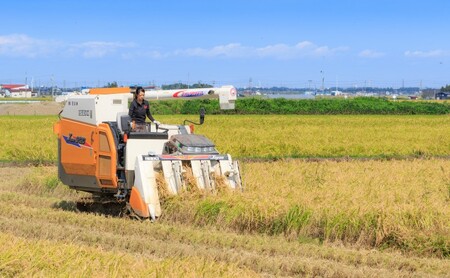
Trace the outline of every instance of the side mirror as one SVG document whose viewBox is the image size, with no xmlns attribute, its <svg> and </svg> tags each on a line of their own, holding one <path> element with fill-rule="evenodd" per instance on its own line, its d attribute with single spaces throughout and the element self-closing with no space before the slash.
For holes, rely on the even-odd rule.
<svg viewBox="0 0 450 278">
<path fill-rule="evenodd" d="M 200 125 L 204 123 L 205 115 L 205 109 L 202 107 L 200 110 Z"/>
<path fill-rule="evenodd" d="M 197 125 L 202 125 L 204 123 L 205 115 L 205 109 L 202 107 L 199 112 L 200 114 L 200 119 L 199 123 L 196 123 L 186 119 L 185 121 L 184 119 L 183 125 L 186 125 L 186 121 L 187 122 Z"/>
</svg>

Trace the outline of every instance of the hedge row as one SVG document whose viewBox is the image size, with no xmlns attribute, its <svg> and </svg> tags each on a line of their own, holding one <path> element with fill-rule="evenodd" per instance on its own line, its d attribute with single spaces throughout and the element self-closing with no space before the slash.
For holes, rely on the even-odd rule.
<svg viewBox="0 0 450 278">
<path fill-rule="evenodd" d="M 392 101 L 381 98 L 374 98 L 361 97 L 349 99 L 322 99 L 308 100 L 302 99 L 296 100 L 279 98 L 275 99 L 247 98 L 241 98 L 236 101 L 236 109 L 232 110 L 220 110 L 218 100 L 209 99 L 183 100 L 173 100 L 152 102 L 152 110 L 154 114 L 197 114 L 200 108 L 204 107 L 207 114 L 317 114 L 376 114 L 397 115 L 428 114 L 432 115 L 441 114 L 450 114 L 450 104 L 447 102 L 440 103 L 434 102 Z"/>
</svg>

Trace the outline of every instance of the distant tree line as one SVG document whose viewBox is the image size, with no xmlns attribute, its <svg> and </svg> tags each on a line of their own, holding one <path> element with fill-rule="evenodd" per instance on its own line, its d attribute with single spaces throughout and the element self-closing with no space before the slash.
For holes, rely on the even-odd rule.
<svg viewBox="0 0 450 278">
<path fill-rule="evenodd" d="M 163 84 L 161 88 L 164 90 L 180 89 L 195 88 L 212 88 L 213 86 L 209 84 L 198 81 L 198 82 L 191 85 L 190 85 L 183 83 L 180 82 L 171 84 L 164 85 Z M 118 87 L 118 83 L 115 81 L 111 81 L 113 82 L 109 82 L 103 87 L 106 88 L 116 88 Z"/>
<path fill-rule="evenodd" d="M 331 115 L 337 115 L 341 114 L 348 115 L 368 114 L 387 115 L 407 115 L 418 114 L 427 115 L 450 114 L 450 104 L 446 103 L 424 102 L 400 101 L 392 101 L 382 98 L 358 97 L 349 99 L 317 99 L 311 100 L 275 98 L 277 99 L 249 98 L 239 98 L 236 102 L 236 109 L 232 110 L 220 110 L 219 105 L 219 101 L 215 99 L 200 99 L 187 101 L 183 100 L 161 101 L 152 102 L 152 112 L 156 114 L 197 114 L 202 106 L 208 114 L 276 114 Z"/>
<path fill-rule="evenodd" d="M 438 91 L 439 93 L 439 90 L 437 89 L 426 89 L 422 90 L 421 98 L 422 97 L 424 99 L 435 99 L 435 96 Z"/>
<path fill-rule="evenodd" d="M 341 91 L 348 93 L 353 94 L 360 92 L 372 93 L 383 94 L 387 93 L 396 94 L 396 93 L 413 94 L 421 90 L 419 87 L 403 87 L 396 89 L 389 87 L 331 87 L 327 88 L 324 88 L 323 93 L 329 93 L 336 90 Z M 290 93 L 303 93 L 307 91 L 313 91 L 319 93 L 323 90 L 316 88 L 299 88 L 277 87 L 253 87 L 251 88 L 237 88 L 239 92 L 252 91 L 258 91 L 265 94 Z"/>
<path fill-rule="evenodd" d="M 164 90 L 180 89 L 197 88 L 212 88 L 213 86 L 209 84 L 205 83 L 203 83 L 200 81 L 191 85 L 185 84 L 180 82 L 178 83 L 170 84 L 166 85 L 162 85 L 161 88 Z"/>
<path fill-rule="evenodd" d="M 444 92 L 450 92 L 450 85 L 446 85 L 445 87 L 441 87 L 441 90 L 439 91 Z"/>
<path fill-rule="evenodd" d="M 108 82 L 106 86 L 104 87 L 109 88 L 117 88 L 118 86 L 117 82 L 115 81 L 111 82 Z"/>
<path fill-rule="evenodd" d="M 412 94 L 421 91 L 424 98 L 434 98 L 434 94 L 439 91 L 442 92 L 450 92 L 450 85 L 447 84 L 439 89 L 431 89 L 429 88 L 420 90 L 420 87 L 406 87 L 395 89 L 391 87 L 351 87 L 349 88 L 337 87 L 326 88 L 323 92 L 329 92 L 333 90 L 344 91 L 351 94 L 363 91 L 369 93 L 374 93 L 383 94 L 388 92 L 394 94 L 399 92 L 408 94 Z M 258 91 L 263 94 L 286 93 L 303 93 L 306 91 L 310 91 L 321 92 L 321 90 L 316 88 L 315 89 L 309 88 L 290 88 L 282 86 L 275 86 L 273 87 L 263 87 L 241 88 L 237 88 L 239 92 L 252 91 Z M 199 81 L 198 82 L 190 85 L 180 82 L 162 85 L 161 88 L 165 90 L 195 88 L 211 88 L 215 86 L 213 85 Z M 51 94 L 52 89 L 58 95 L 62 90 L 67 91 L 73 90 L 71 91 L 79 90 L 79 87 L 75 88 L 46 87 L 42 86 L 33 90 L 37 91 L 38 89 L 40 94 Z M 117 81 L 112 81 L 103 86 L 105 88 L 115 88 L 119 86 Z M 87 86 L 82 88 L 88 88 Z"/>
</svg>

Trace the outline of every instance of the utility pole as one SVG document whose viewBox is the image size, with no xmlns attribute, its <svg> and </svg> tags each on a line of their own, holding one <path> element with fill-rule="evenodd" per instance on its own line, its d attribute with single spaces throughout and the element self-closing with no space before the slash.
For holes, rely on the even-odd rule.
<svg viewBox="0 0 450 278">
<path fill-rule="evenodd" d="M 320 71 L 322 75 L 322 86 L 321 91 L 322 89 L 322 94 L 324 94 L 324 71 L 322 70 Z"/>
<path fill-rule="evenodd" d="M 51 89 L 52 99 L 54 96 L 54 76 L 52 73 L 51 80 L 52 88 Z"/>
<path fill-rule="evenodd" d="M 336 74 L 336 89 L 335 90 L 337 95 L 338 89 L 338 77 Z"/>
</svg>

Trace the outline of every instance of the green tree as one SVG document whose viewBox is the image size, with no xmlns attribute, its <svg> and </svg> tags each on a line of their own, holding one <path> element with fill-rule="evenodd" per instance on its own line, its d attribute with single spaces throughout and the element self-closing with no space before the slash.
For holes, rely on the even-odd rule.
<svg viewBox="0 0 450 278">
<path fill-rule="evenodd" d="M 162 85 L 162 89 L 165 90 L 179 89 L 196 88 L 212 88 L 213 86 L 209 84 L 205 83 L 203 83 L 200 81 L 198 81 L 198 82 L 191 85 L 188 85 L 180 82 L 166 85 Z"/>
<path fill-rule="evenodd" d="M 435 98 L 435 94 L 439 91 L 436 89 L 426 89 L 422 90 L 422 95 L 421 95 L 423 99 L 433 99 Z"/>
<path fill-rule="evenodd" d="M 212 88 L 213 86 L 209 84 L 203 83 L 200 81 L 198 81 L 198 82 L 191 85 L 190 87 L 193 88 Z"/>
<path fill-rule="evenodd" d="M 108 82 L 106 86 L 104 87 L 109 88 L 117 88 L 118 86 L 117 82 L 115 81 L 111 82 Z"/>
<path fill-rule="evenodd" d="M 450 92 L 450 85 L 446 85 L 445 87 L 441 87 L 441 92 Z"/>
<path fill-rule="evenodd" d="M 180 89 L 184 89 L 188 88 L 188 85 L 180 82 L 176 83 L 166 85 L 162 85 L 162 89 L 165 90 Z"/>
</svg>

